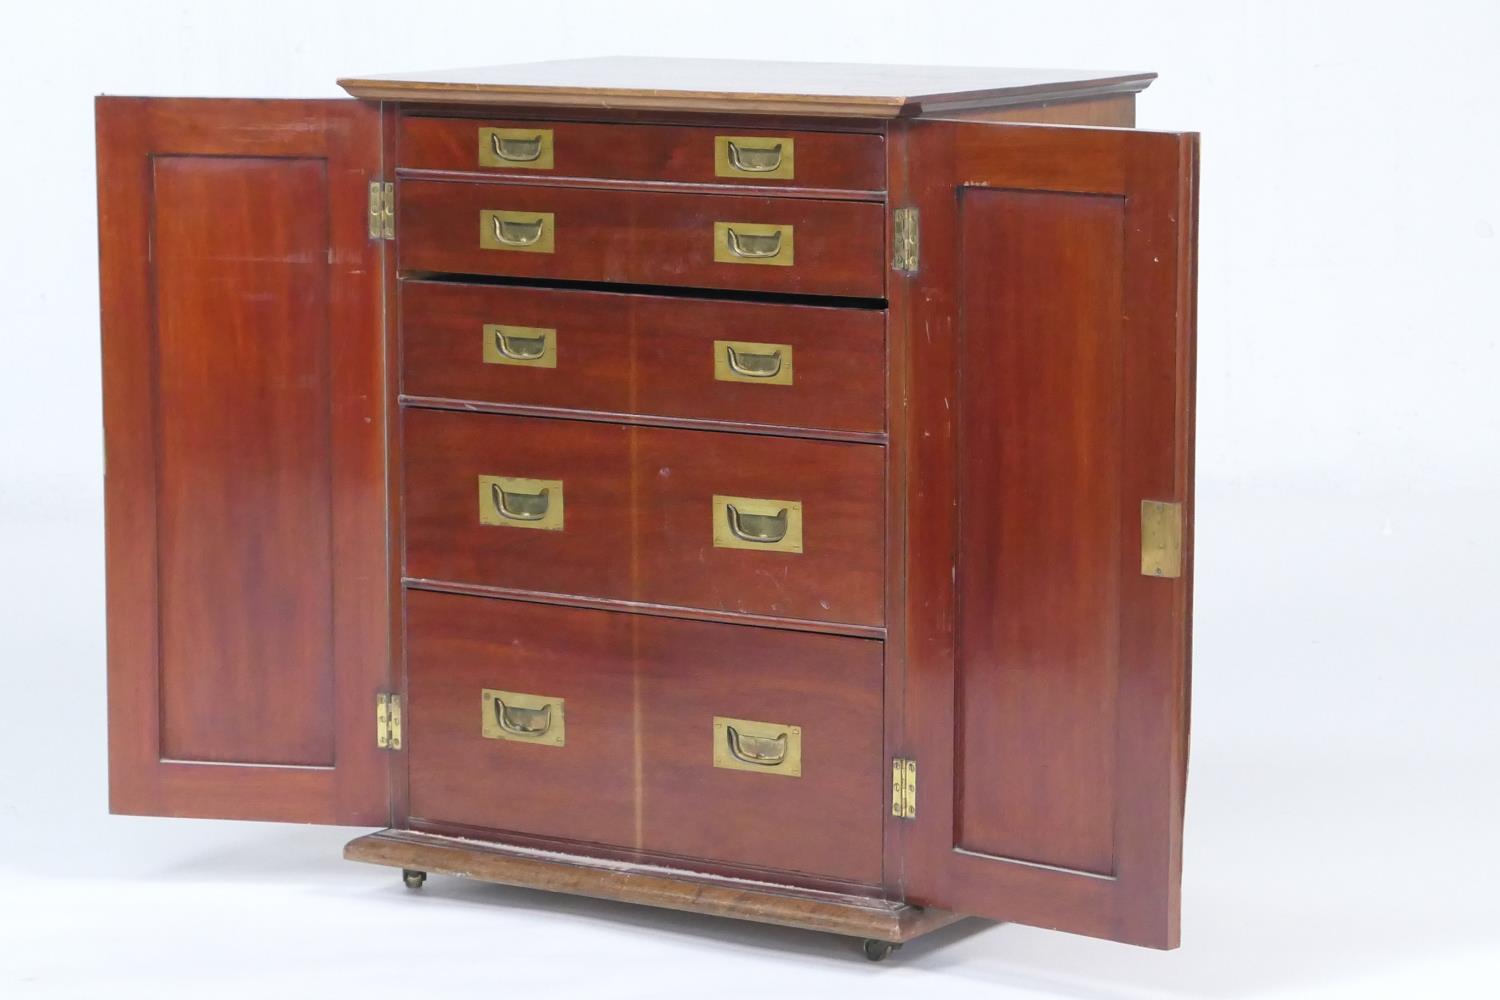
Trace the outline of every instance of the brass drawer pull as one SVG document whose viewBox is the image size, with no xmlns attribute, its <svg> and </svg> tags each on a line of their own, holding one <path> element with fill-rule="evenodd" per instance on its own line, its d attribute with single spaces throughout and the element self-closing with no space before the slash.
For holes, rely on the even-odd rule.
<svg viewBox="0 0 1500 1000">
<path fill-rule="evenodd" d="M 491 217 L 494 236 L 497 241 L 508 246 L 522 247 L 535 245 L 541 238 L 545 220 L 540 217 L 533 222 L 525 222 L 505 220 L 496 215 Z"/>
<path fill-rule="evenodd" d="M 748 176 L 756 180 L 791 180 L 794 176 L 795 139 L 791 137 L 753 136 L 715 136 L 715 176 L 744 179 Z"/>
<path fill-rule="evenodd" d="M 559 530 L 564 530 L 564 498 L 562 481 L 526 479 L 482 475 L 478 477 L 479 495 L 479 520 L 482 525 Z"/>
<path fill-rule="evenodd" d="M 547 347 L 547 338 L 543 336 L 529 337 L 509 336 L 497 328 L 494 335 L 497 349 L 507 358 L 517 361 L 534 361 L 541 358 Z"/>
<path fill-rule="evenodd" d="M 719 381 L 756 383 L 774 385 L 792 385 L 794 355 L 792 345 L 735 341 L 715 340 L 714 345 L 714 378 Z"/>
<path fill-rule="evenodd" d="M 503 137 L 499 132 L 490 132 L 492 151 L 500 159 L 513 162 L 531 163 L 539 159 L 543 150 L 544 136 L 540 133 L 529 139 Z"/>
<path fill-rule="evenodd" d="M 552 713 L 552 705 L 548 704 L 536 709 L 530 709 L 513 706 L 507 706 L 501 697 L 496 696 L 492 699 L 497 723 L 505 732 L 515 736 L 535 738 L 545 735 L 551 727 Z"/>
<path fill-rule="evenodd" d="M 713 543 L 715 547 L 793 553 L 801 553 L 803 549 L 803 512 L 801 502 L 793 501 L 716 495 L 712 497 L 713 518 Z"/>
<path fill-rule="evenodd" d="M 516 365 L 537 368 L 555 368 L 557 364 L 557 330 L 552 328 L 538 328 L 486 323 L 483 327 L 483 359 L 486 364 Z"/>
<path fill-rule="evenodd" d="M 738 353 L 732 345 L 725 345 L 727 363 L 733 372 L 741 376 L 753 378 L 771 378 L 780 373 L 782 366 L 782 356 L 780 351 L 774 351 L 770 354 Z"/>
<path fill-rule="evenodd" d="M 794 227 L 790 225 L 732 222 L 715 222 L 713 255 L 716 262 L 724 263 L 781 266 L 792 266 L 794 262 Z"/>
<path fill-rule="evenodd" d="M 480 244 L 483 249 L 545 253 L 554 253 L 554 235 L 555 229 L 553 213 L 494 210 L 484 210 L 480 213 Z"/>
<path fill-rule="evenodd" d="M 780 231 L 769 234 L 741 234 L 731 227 L 726 227 L 726 236 L 728 247 L 735 256 L 748 259 L 773 258 L 780 254 L 782 234 Z"/>
<path fill-rule="evenodd" d="M 802 748 L 800 727 L 759 721 L 715 716 L 713 720 L 713 765 L 717 768 L 791 777 L 801 777 Z"/>
<path fill-rule="evenodd" d="M 551 170 L 554 166 L 553 129 L 482 128 L 478 129 L 478 162 L 481 167 L 494 167 L 510 169 Z"/>
<path fill-rule="evenodd" d="M 730 754 L 741 762 L 760 766 L 773 767 L 782 764 L 786 758 L 788 747 L 788 738 L 786 733 L 782 733 L 774 738 L 742 734 L 732 726 L 726 726 L 727 743 Z"/>
<path fill-rule="evenodd" d="M 788 510 L 783 508 L 773 515 L 742 513 L 734 504 L 726 504 L 727 523 L 734 536 L 742 540 L 762 544 L 773 544 L 781 541 L 785 538 L 788 527 Z"/>
<path fill-rule="evenodd" d="M 783 147 L 781 143 L 765 148 L 743 147 L 733 139 L 726 139 L 728 161 L 737 170 L 749 173 L 768 173 L 776 170 L 781 164 Z"/>
<path fill-rule="evenodd" d="M 481 731 L 484 738 L 556 746 L 565 746 L 565 699 L 498 690 L 484 689 L 481 694 Z"/>
</svg>

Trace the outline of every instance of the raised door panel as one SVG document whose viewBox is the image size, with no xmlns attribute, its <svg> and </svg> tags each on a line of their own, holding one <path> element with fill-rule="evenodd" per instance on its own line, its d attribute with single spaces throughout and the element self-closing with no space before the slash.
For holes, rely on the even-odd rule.
<svg viewBox="0 0 1500 1000">
<path fill-rule="evenodd" d="M 111 807 L 115 812 L 375 824 L 386 819 L 387 773 L 374 741 L 373 698 L 388 678 L 380 249 L 368 239 L 365 194 L 380 157 L 379 110 L 351 101 L 102 100 L 97 105 L 106 471 L 111 773 Z"/>
<path fill-rule="evenodd" d="M 923 330 L 921 345 L 903 339 L 911 385 L 905 439 L 911 440 L 904 752 L 919 762 L 917 815 L 900 832 L 908 898 L 948 909 L 1159 947 L 1177 944 L 1183 796 L 1186 764 L 1191 528 L 1192 301 L 1196 136 L 933 122 L 914 126 L 902 136 L 921 230 L 921 269 L 904 292 L 908 330 Z M 1179 575 L 1148 575 L 1142 571 L 1142 501 L 1182 505 L 1186 554 Z"/>
</svg>

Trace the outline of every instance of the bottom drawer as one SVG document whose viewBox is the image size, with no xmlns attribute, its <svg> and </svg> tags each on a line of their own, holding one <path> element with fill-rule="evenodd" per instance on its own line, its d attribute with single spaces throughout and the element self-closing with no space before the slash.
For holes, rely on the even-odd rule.
<svg viewBox="0 0 1500 1000">
<path fill-rule="evenodd" d="M 880 883 L 884 786 L 882 762 L 882 650 L 880 641 L 414 591 L 407 596 L 407 745 L 412 819 L 552 837 L 871 885 Z"/>
</svg>

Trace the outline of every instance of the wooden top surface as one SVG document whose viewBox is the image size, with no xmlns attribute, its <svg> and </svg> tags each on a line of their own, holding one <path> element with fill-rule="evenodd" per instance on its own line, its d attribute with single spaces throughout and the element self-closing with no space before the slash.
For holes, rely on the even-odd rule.
<svg viewBox="0 0 1500 1000">
<path fill-rule="evenodd" d="M 346 78 L 337 82 L 353 96 L 367 99 L 544 106 L 602 109 L 702 111 L 888 118 L 1116 93 L 1135 93 L 1150 84 L 1156 74 L 1044 69 L 938 67 L 627 57 L 608 57 Z"/>
</svg>

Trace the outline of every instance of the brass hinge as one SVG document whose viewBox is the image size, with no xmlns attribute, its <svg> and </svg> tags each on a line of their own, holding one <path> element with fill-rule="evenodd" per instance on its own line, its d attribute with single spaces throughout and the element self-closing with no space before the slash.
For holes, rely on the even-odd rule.
<svg viewBox="0 0 1500 1000">
<path fill-rule="evenodd" d="M 902 758 L 894 758 L 892 764 L 892 816 L 904 819 L 912 819 L 916 818 L 917 766 L 914 760 Z"/>
<path fill-rule="evenodd" d="M 376 240 L 393 240 L 395 236 L 394 195 L 394 185 L 390 182 L 377 181 L 369 183 L 368 218 L 369 238 Z"/>
<path fill-rule="evenodd" d="M 899 208 L 893 212 L 893 241 L 894 247 L 892 265 L 896 271 L 906 274 L 914 274 L 918 271 L 919 253 L 919 217 L 917 208 Z"/>
<path fill-rule="evenodd" d="M 402 749 L 402 700 L 399 694 L 381 692 L 377 696 L 377 748 L 396 751 Z"/>
<path fill-rule="evenodd" d="M 1173 502 L 1141 501 L 1141 574 L 1149 576 L 1167 578 L 1179 578 L 1182 571 L 1182 504 Z"/>
</svg>

